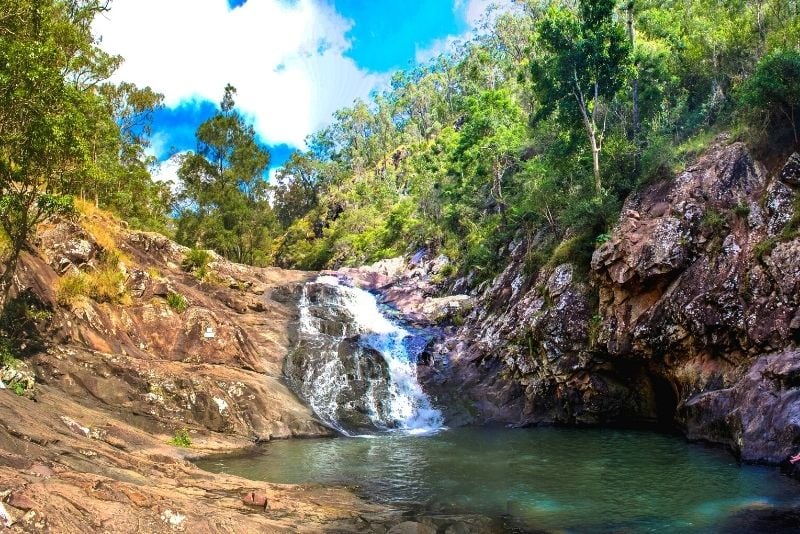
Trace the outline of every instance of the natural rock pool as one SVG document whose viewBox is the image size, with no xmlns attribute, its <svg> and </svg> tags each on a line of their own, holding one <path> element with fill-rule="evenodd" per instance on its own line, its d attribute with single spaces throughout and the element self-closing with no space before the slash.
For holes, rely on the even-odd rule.
<svg viewBox="0 0 800 534">
<path fill-rule="evenodd" d="M 278 441 L 270 444 L 254 455 L 203 460 L 198 464 L 204 469 L 278 483 L 316 483 L 357 485 L 365 497 L 380 502 L 450 508 L 494 516 L 511 515 L 524 526 L 541 529 L 565 529 L 576 532 L 703 532 L 719 530 L 734 515 L 747 508 L 771 505 L 791 506 L 800 504 L 800 484 L 769 467 L 741 466 L 727 452 L 685 442 L 679 437 L 641 431 L 545 428 L 513 429 L 485 428 L 458 428 L 427 436 L 410 436 L 397 433 L 366 437 Z"/>
</svg>

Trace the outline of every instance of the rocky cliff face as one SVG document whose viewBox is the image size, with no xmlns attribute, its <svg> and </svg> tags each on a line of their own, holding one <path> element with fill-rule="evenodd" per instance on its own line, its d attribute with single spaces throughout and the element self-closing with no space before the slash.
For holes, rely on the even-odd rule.
<svg viewBox="0 0 800 534">
<path fill-rule="evenodd" d="M 779 462 L 800 447 L 800 353 L 796 347 L 800 336 L 800 214 L 797 197 L 800 184 L 800 155 L 771 170 L 754 158 L 745 145 L 720 137 L 705 155 L 672 180 L 654 184 L 628 199 L 611 238 L 596 250 L 588 277 L 568 263 L 526 272 L 525 255 L 539 243 L 522 239 L 508 247 L 508 268 L 489 284 L 475 291 L 475 305 L 447 340 L 434 347 L 439 362 L 427 374 L 428 384 L 450 408 L 451 421 L 517 424 L 554 423 L 656 423 L 676 425 L 690 437 L 725 444 L 746 460 Z M 467 396 L 457 401 L 457 391 Z"/>
<path fill-rule="evenodd" d="M 795 155 L 772 172 L 753 157 L 742 143 L 730 143 L 722 137 L 710 151 L 673 180 L 651 186 L 628 200 L 614 235 L 595 253 L 592 265 L 600 294 L 601 325 L 598 342 L 612 361 L 631 360 L 642 363 L 663 386 L 661 402 L 676 401 L 675 419 L 690 437 L 725 443 L 747 460 L 778 462 L 800 445 L 800 389 L 795 378 L 800 356 L 796 344 L 800 336 L 800 245 L 797 188 L 800 183 L 799 155 Z"/>
</svg>

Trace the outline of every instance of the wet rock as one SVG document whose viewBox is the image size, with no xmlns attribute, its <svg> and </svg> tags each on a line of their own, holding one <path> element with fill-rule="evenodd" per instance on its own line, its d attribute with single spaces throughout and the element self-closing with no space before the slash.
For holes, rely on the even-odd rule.
<svg viewBox="0 0 800 534">
<path fill-rule="evenodd" d="M 421 310 L 425 317 L 432 322 L 437 323 L 451 319 L 455 317 L 462 317 L 469 313 L 474 305 L 474 298 L 467 295 L 452 295 L 443 297 L 426 299 L 422 305 Z"/>
<path fill-rule="evenodd" d="M 600 364 L 589 349 L 591 318 L 588 287 L 576 279 L 574 265 L 562 264 L 529 273 L 525 263 L 528 251 L 542 245 L 538 242 L 521 239 L 509 244 L 509 264 L 479 295 L 456 332 L 448 334 L 450 340 L 433 347 L 434 371 L 424 373 L 424 383 L 447 407 L 446 420 L 462 422 L 499 422 L 516 425 L 536 423 L 595 423 L 635 411 L 635 396 L 625 387 L 611 377 L 589 371 Z"/>
<path fill-rule="evenodd" d="M 726 444 L 734 450 L 746 461 L 761 461 L 777 464 L 795 452 L 800 441 L 800 352 L 792 350 L 761 356 L 740 380 L 729 388 L 706 392 L 689 399 L 682 408 L 680 417 L 686 428 L 688 437 Z"/>
<path fill-rule="evenodd" d="M 792 347 L 800 286 L 800 239 L 774 239 L 768 248 L 764 244 L 779 234 L 793 215 L 796 192 L 786 184 L 792 182 L 798 160 L 794 155 L 779 173 L 770 176 L 762 164 L 754 160 L 743 144 L 721 141 L 678 177 L 649 187 L 626 200 L 626 210 L 638 211 L 639 217 L 623 215 L 608 242 L 595 252 L 591 266 L 600 297 L 598 335 L 599 346 L 611 355 L 636 364 L 657 381 L 664 381 L 669 394 L 660 401 L 657 395 L 641 406 L 676 403 L 677 421 L 692 438 L 724 443 L 751 461 L 779 462 L 789 452 L 791 441 L 799 438 L 794 422 L 799 415 L 795 388 L 776 385 L 790 383 L 796 354 Z M 673 215 L 679 222 L 663 221 Z"/>
</svg>

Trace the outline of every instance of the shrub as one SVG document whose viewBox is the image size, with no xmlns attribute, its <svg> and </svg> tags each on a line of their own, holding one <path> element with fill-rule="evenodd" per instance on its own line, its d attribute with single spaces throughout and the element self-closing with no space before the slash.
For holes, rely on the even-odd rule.
<svg viewBox="0 0 800 534">
<path fill-rule="evenodd" d="M 0 258 L 4 257 L 10 250 L 11 248 L 10 240 L 4 230 L 0 227 Z"/>
<path fill-rule="evenodd" d="M 192 446 L 192 441 L 188 431 L 185 427 L 176 431 L 173 437 L 169 441 L 168 443 L 175 446 L 184 448 L 188 448 Z"/>
<path fill-rule="evenodd" d="M 188 302 L 186 298 L 182 295 L 176 292 L 170 292 L 167 296 L 166 300 L 168 304 L 172 309 L 178 313 L 182 313 L 184 311 L 188 308 Z"/>
<path fill-rule="evenodd" d="M 736 215 L 742 218 L 747 218 L 750 213 L 750 209 L 746 202 L 740 202 L 735 206 L 733 210 Z"/>
<path fill-rule="evenodd" d="M 704 214 L 701 221 L 701 228 L 705 233 L 715 234 L 724 229 L 727 223 L 725 219 L 720 213 L 713 209 L 709 208 Z"/>
<path fill-rule="evenodd" d="M 772 250 L 774 249 L 777 244 L 777 238 L 768 238 L 756 244 L 753 248 L 753 253 L 755 258 L 760 261 L 765 257 L 771 254 Z"/>
<path fill-rule="evenodd" d="M 669 137 L 665 136 L 654 136 L 648 140 L 648 143 L 642 152 L 640 163 L 641 168 L 639 181 L 639 185 L 644 186 L 664 179 L 668 179 L 672 177 L 674 169 L 678 164 L 679 159 L 674 145 Z"/>
<path fill-rule="evenodd" d="M 6 348 L 18 356 L 22 356 L 41 350 L 45 342 L 40 333 L 46 328 L 53 314 L 31 289 L 27 289 L 20 292 L 8 301 L 0 314 L 0 343 L 6 344 Z"/>
<path fill-rule="evenodd" d="M 89 285 L 89 295 L 98 302 L 126 303 L 127 294 L 124 283 L 125 279 L 124 274 L 117 267 L 105 266 L 97 271 L 88 275 Z"/>
<path fill-rule="evenodd" d="M 78 272 L 71 272 L 62 277 L 59 282 L 56 294 L 58 303 L 64 306 L 72 305 L 78 299 L 82 297 L 89 297 L 99 302 L 108 302 L 122 304 L 126 304 L 129 299 L 124 283 L 125 279 L 124 275 L 117 267 L 103 266 L 98 270 L 90 273 Z"/>
<path fill-rule="evenodd" d="M 800 54 L 796 51 L 778 51 L 765 56 L 759 61 L 753 74 L 741 86 L 738 92 L 738 106 L 746 114 L 760 116 L 763 125 L 770 129 L 779 129 L 783 127 L 790 129 L 795 142 L 799 143 L 798 126 L 796 117 L 800 117 Z"/>
<path fill-rule="evenodd" d="M 190 249 L 185 256 L 182 263 L 184 269 L 189 272 L 194 272 L 197 277 L 201 279 L 204 278 L 207 273 L 207 269 L 211 261 L 211 255 L 208 251 L 200 249 Z"/>
<path fill-rule="evenodd" d="M 19 364 L 19 360 L 16 359 L 13 353 L 12 348 L 10 341 L 4 338 L 0 338 L 0 368 L 16 368 Z"/>
<path fill-rule="evenodd" d="M 595 248 L 595 241 L 590 234 L 580 234 L 564 240 L 555 247 L 547 263 L 547 267 L 555 267 L 564 263 L 570 263 L 576 266 L 578 271 L 588 271 L 588 267 L 591 262 L 591 258 Z"/>
</svg>

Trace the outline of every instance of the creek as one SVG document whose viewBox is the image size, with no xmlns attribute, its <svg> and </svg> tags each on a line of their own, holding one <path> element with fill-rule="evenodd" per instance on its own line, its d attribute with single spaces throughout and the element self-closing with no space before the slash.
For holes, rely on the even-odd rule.
<svg viewBox="0 0 800 534">
<path fill-rule="evenodd" d="M 366 499 L 407 507 L 510 518 L 524 529 L 565 529 L 576 532 L 704 532 L 717 530 L 740 511 L 767 506 L 796 506 L 800 495 L 800 484 L 772 468 L 740 465 L 727 451 L 689 443 L 674 435 L 632 430 L 556 428 L 445 428 L 442 415 L 417 381 L 417 362 L 428 341 L 424 332 L 403 323 L 390 308 L 381 305 L 375 296 L 333 276 L 323 276 L 302 286 L 299 296 L 299 318 L 285 366 L 287 382 L 324 423 L 342 435 L 337 438 L 278 441 L 265 446 L 255 454 L 200 460 L 201 468 L 277 483 L 314 483 L 355 485 Z"/>
<path fill-rule="evenodd" d="M 285 483 L 316 483 L 357 485 L 362 496 L 375 501 L 429 509 L 449 509 L 492 516 L 510 515 L 526 528 L 565 529 L 576 532 L 713 532 L 734 514 L 748 507 L 797 505 L 800 484 L 770 467 L 742 466 L 725 450 L 688 443 L 676 436 L 644 431 L 597 429 L 540 428 L 516 429 L 471 427 L 446 430 L 428 436 L 414 436 L 395 431 L 369 437 L 276 441 L 254 455 L 203 460 L 199 465 L 208 470 L 234 474 L 257 480 Z"/>
</svg>

